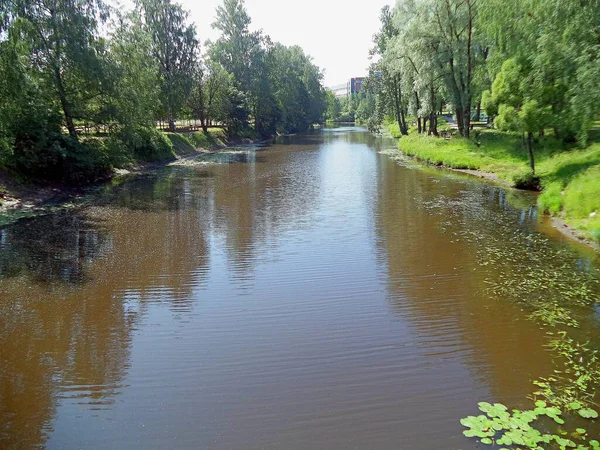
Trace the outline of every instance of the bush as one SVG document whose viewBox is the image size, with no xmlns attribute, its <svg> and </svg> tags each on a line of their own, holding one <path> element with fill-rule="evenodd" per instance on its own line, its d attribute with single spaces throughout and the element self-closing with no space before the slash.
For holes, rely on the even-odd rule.
<svg viewBox="0 0 600 450">
<path fill-rule="evenodd" d="M 104 143 L 98 139 L 81 142 L 77 142 L 69 136 L 40 128 L 36 130 L 27 130 L 16 135 L 12 155 L 6 162 L 8 168 L 23 175 L 27 178 L 40 182 L 58 181 L 68 183 L 90 182 L 107 175 L 111 169 L 110 159 Z"/>
<path fill-rule="evenodd" d="M 533 173 L 529 170 L 524 171 L 520 171 L 512 175 L 513 186 L 518 189 L 527 190 L 532 190 L 539 191 L 541 188 L 540 182 L 540 178 Z"/>
</svg>

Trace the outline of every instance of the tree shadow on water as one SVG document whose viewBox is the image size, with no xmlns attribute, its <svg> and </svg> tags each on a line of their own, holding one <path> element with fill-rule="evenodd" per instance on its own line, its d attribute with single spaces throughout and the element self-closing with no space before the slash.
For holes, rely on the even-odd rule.
<svg viewBox="0 0 600 450">
<path fill-rule="evenodd" d="M 111 245 L 110 236 L 96 225 L 73 211 L 61 211 L 54 213 L 21 220 L 9 226 L 0 229 L 0 279 L 15 277 L 25 274 L 42 283 L 61 282 L 72 284 L 80 284 L 86 281 L 85 269 L 89 262 L 110 249 Z"/>
</svg>

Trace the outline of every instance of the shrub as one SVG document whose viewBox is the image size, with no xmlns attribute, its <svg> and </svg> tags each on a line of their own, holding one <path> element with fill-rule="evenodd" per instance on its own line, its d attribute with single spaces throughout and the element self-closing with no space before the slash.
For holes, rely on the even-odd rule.
<svg viewBox="0 0 600 450">
<path fill-rule="evenodd" d="M 36 130 L 25 130 L 16 136 L 12 156 L 7 162 L 8 168 L 22 174 L 27 178 L 39 182 L 58 181 L 68 183 L 90 182 L 107 175 L 111 169 L 110 160 L 104 144 L 98 139 L 80 142 L 60 133 L 40 128 Z"/>
<path fill-rule="evenodd" d="M 541 188 L 540 182 L 540 178 L 533 173 L 529 170 L 515 172 L 512 177 L 513 186 L 518 189 L 529 190 L 534 190 L 539 191 Z"/>
</svg>

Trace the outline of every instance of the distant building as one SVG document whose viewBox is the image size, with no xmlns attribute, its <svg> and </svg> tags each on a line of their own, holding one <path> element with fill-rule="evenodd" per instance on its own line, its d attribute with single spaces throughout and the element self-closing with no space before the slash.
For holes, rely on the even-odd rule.
<svg viewBox="0 0 600 450">
<path fill-rule="evenodd" d="M 362 86 L 365 79 L 364 77 L 355 77 L 357 78 L 352 78 L 348 81 L 347 86 L 347 96 L 354 94 L 360 93 L 362 90 Z"/>
<path fill-rule="evenodd" d="M 347 83 L 334 86 L 327 88 L 329 90 L 334 93 L 337 98 L 345 98 L 354 94 L 362 92 L 363 83 L 366 77 L 356 77 L 350 79 Z"/>
<path fill-rule="evenodd" d="M 335 97 L 339 98 L 346 97 L 347 95 L 347 84 L 339 84 L 341 85 L 332 86 L 327 89 L 334 93 Z"/>
</svg>

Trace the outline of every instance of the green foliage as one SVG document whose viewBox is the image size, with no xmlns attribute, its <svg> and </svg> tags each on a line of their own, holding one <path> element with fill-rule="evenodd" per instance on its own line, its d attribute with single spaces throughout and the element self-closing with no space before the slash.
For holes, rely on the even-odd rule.
<svg viewBox="0 0 600 450">
<path fill-rule="evenodd" d="M 131 13 L 117 13 L 114 25 L 114 29 L 110 36 L 109 45 L 109 66 L 114 78 L 114 94 L 107 100 L 113 113 L 114 120 L 123 125 L 131 127 L 140 126 L 153 127 L 161 109 L 161 85 L 158 81 L 159 63 L 152 55 L 152 38 L 143 28 L 138 15 Z"/>
<path fill-rule="evenodd" d="M 558 182 L 546 182 L 543 187 L 543 191 L 538 200 L 538 205 L 542 211 L 547 212 L 553 215 L 558 215 L 561 211 L 564 204 L 562 190 L 563 192 L 563 186 Z"/>
<path fill-rule="evenodd" d="M 551 404 L 568 411 L 577 411 L 583 418 L 596 418 L 598 413 L 589 407 L 593 402 L 596 391 L 600 383 L 600 367 L 598 359 L 598 351 L 590 349 L 589 344 L 577 342 L 567 336 L 565 330 L 557 333 L 548 332 L 551 338 L 548 347 L 557 357 L 561 358 L 562 364 L 561 370 L 555 369 L 553 375 L 533 382 L 539 388 L 532 394 L 536 398 L 540 397 L 545 398 Z"/>
<path fill-rule="evenodd" d="M 587 434 L 585 429 L 579 428 L 570 433 L 558 429 L 554 432 L 545 431 L 542 419 L 547 418 L 552 420 L 559 425 L 565 424 L 562 418 L 562 412 L 559 408 L 548 405 L 545 401 L 537 400 L 533 409 L 523 410 L 514 409 L 510 412 L 505 405 L 498 403 L 492 404 L 485 402 L 479 402 L 478 407 L 485 415 L 469 416 L 461 420 L 461 424 L 467 428 L 463 433 L 467 437 L 479 437 L 482 444 L 490 445 L 494 444 L 507 448 L 525 448 L 534 449 L 560 447 L 558 448 L 575 447 L 581 450 L 600 448 L 597 441 L 593 440 L 587 442 Z"/>
<path fill-rule="evenodd" d="M 340 100 L 336 97 L 334 93 L 328 90 L 326 94 L 327 96 L 327 103 L 326 120 L 335 122 L 338 121 L 341 114 L 341 104 Z"/>
<path fill-rule="evenodd" d="M 196 38 L 196 31 L 194 26 L 187 23 L 189 13 L 178 4 L 165 0 L 139 0 L 140 16 L 144 18 L 143 29 L 150 38 L 151 44 L 151 53 L 157 64 L 163 103 L 163 111 L 167 114 L 170 130 L 174 131 L 174 118 L 181 111 L 190 92 L 192 80 L 192 71 L 196 61 L 196 54 L 199 44 Z"/>
<path fill-rule="evenodd" d="M 302 132 L 311 128 L 313 124 L 322 122 L 328 105 L 328 99 L 320 84 L 322 77 L 320 70 L 303 51 L 299 46 L 288 47 L 276 43 L 270 52 L 271 81 L 274 92 L 274 99 L 279 116 L 276 121 L 275 127 L 278 133 L 286 134 Z"/>
<path fill-rule="evenodd" d="M 498 106 L 495 102 L 489 90 L 486 90 L 482 92 L 481 106 L 488 116 L 492 117 L 498 114 Z"/>
<path fill-rule="evenodd" d="M 562 215 L 567 221 L 592 239 L 600 241 L 600 208 L 598 192 L 600 192 L 600 180 L 599 176 L 600 166 L 600 143 L 596 143 L 584 150 L 574 150 L 563 153 L 558 153 L 544 164 L 543 191 L 539 199 L 538 204 L 541 209 L 555 215 Z"/>
<path fill-rule="evenodd" d="M 98 38 L 97 32 L 100 24 L 105 21 L 107 12 L 104 4 L 98 0 L 86 0 L 75 2 L 57 2 L 49 0 L 16 0 L 2 3 L 2 14 L 10 19 L 7 27 L 8 45 L 22 55 L 36 55 L 28 59 L 24 58 L 20 60 L 23 75 L 35 77 L 44 101 L 55 110 L 61 112 L 64 123 L 71 137 L 76 140 L 78 133 L 74 123 L 75 119 L 87 119 L 98 115 L 99 103 L 86 100 L 90 98 L 98 99 L 112 85 L 104 69 L 103 60 L 98 56 L 104 52 L 104 41 Z"/>
<path fill-rule="evenodd" d="M 224 137 L 221 133 L 212 131 L 208 132 L 175 133 L 165 133 L 165 136 L 168 138 L 172 145 L 174 154 L 180 156 L 189 154 L 200 149 L 215 149 L 224 146 Z"/>
<path fill-rule="evenodd" d="M 505 131 L 520 131 L 521 129 L 518 112 L 514 107 L 507 104 L 500 104 L 498 111 L 498 114 L 494 121 L 495 128 Z"/>
<path fill-rule="evenodd" d="M 172 142 L 168 139 L 166 135 L 155 129 L 149 128 L 124 128 L 111 136 L 109 140 L 111 149 L 120 149 L 120 151 L 132 156 L 136 160 L 148 162 L 155 162 L 173 159 L 175 155 Z"/>
<path fill-rule="evenodd" d="M 519 189 L 528 190 L 540 190 L 540 178 L 534 174 L 529 170 L 525 170 L 523 171 L 515 172 L 512 176 L 512 184 L 515 188 Z"/>
<path fill-rule="evenodd" d="M 563 359 L 562 368 L 554 371 L 554 375 L 534 382 L 538 389 L 532 395 L 536 407 L 525 411 L 515 409 L 509 412 L 505 405 L 497 403 L 493 405 L 486 402 L 479 402 L 478 407 L 485 415 L 469 416 L 461 420 L 461 424 L 467 428 L 463 433 L 467 437 L 478 437 L 483 444 L 497 444 L 507 448 L 512 447 L 537 449 L 542 448 L 558 448 L 598 449 L 600 445 L 597 440 L 590 440 L 586 430 L 580 427 L 568 433 L 561 427 L 566 423 L 563 414 L 572 415 L 576 413 L 579 417 L 592 420 L 598 418 L 598 412 L 590 406 L 600 382 L 600 368 L 598 364 L 597 351 L 591 350 L 587 344 L 581 344 L 567 337 L 565 332 L 561 332 L 556 335 L 548 333 L 551 338 L 549 346 L 556 356 Z M 552 419 L 558 426 L 552 430 L 547 421 L 540 420 L 545 417 Z"/>
<path fill-rule="evenodd" d="M 241 0 L 227 0 L 218 8 L 215 26 L 222 34 L 215 43 L 207 43 L 207 51 L 202 56 L 194 25 L 188 22 L 189 14 L 180 4 L 166 0 L 136 0 L 133 11 L 111 10 L 100 0 L 68 2 L 15 0 L 0 3 L 0 98 L 0 168 L 39 181 L 57 180 L 81 182 L 105 175 L 114 167 L 123 166 L 135 161 L 156 161 L 174 158 L 174 152 L 184 152 L 191 148 L 219 146 L 221 141 L 207 130 L 214 125 L 224 126 L 229 139 L 250 139 L 282 133 L 302 132 L 323 120 L 328 100 L 322 85 L 322 72 L 300 48 L 274 44 L 261 32 L 249 32 L 250 19 Z M 178 119 L 198 119 L 205 134 L 166 136 L 155 129 L 158 120 L 162 123 L 166 116 L 172 132 Z"/>
</svg>

